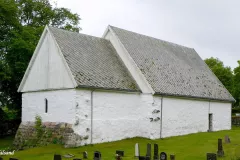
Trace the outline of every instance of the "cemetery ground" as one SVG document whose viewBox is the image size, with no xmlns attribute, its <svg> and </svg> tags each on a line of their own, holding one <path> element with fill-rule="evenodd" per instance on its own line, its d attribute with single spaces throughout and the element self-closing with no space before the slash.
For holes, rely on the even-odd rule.
<svg viewBox="0 0 240 160">
<path fill-rule="evenodd" d="M 9 157 L 17 158 L 20 160 L 52 160 L 54 154 L 59 154 L 63 155 L 68 154 L 72 154 L 76 156 L 73 158 L 82 158 L 82 152 L 87 151 L 88 153 L 88 159 L 93 159 L 93 155 L 94 151 L 100 151 L 102 155 L 102 160 L 113 160 L 115 155 L 116 150 L 124 150 L 124 155 L 123 160 L 130 160 L 134 159 L 135 148 L 135 144 L 139 142 L 140 151 L 140 155 L 145 156 L 146 152 L 147 143 L 152 143 L 152 156 L 153 154 L 153 144 L 156 143 L 159 145 L 159 152 L 166 152 L 168 156 L 168 160 L 170 154 L 174 154 L 176 156 L 176 160 L 201 160 L 206 159 L 206 153 L 216 153 L 218 146 L 218 138 L 223 138 L 223 149 L 226 155 L 222 158 L 217 159 L 232 160 L 237 160 L 236 157 L 240 157 L 240 127 L 233 127 L 233 129 L 228 131 L 222 131 L 206 133 L 201 133 L 191 134 L 183 136 L 179 136 L 155 140 L 151 140 L 144 138 L 135 138 L 127 139 L 119 141 L 85 146 L 74 148 L 64 148 L 60 145 L 56 145 L 52 144 L 44 147 L 32 148 L 21 151 L 15 151 L 15 156 L 3 156 L 4 160 L 9 159 Z M 4 150 L 6 147 L 12 143 L 13 137 L 2 139 L 0 141 L 0 150 Z M 225 134 L 229 136 L 231 140 L 231 143 L 227 144 L 224 142 L 224 138 Z"/>
</svg>

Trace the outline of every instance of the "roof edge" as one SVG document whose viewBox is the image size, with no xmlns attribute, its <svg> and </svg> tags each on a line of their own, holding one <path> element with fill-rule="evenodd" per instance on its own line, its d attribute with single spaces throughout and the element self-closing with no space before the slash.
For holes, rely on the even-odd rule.
<svg viewBox="0 0 240 160">
<path fill-rule="evenodd" d="M 173 97 L 185 98 L 192 99 L 207 100 L 211 101 L 215 101 L 228 102 L 235 103 L 236 101 L 234 98 L 233 100 L 227 99 L 222 99 L 214 98 L 200 97 L 196 96 L 184 95 L 174 94 L 164 93 L 156 92 L 154 95 L 166 96 Z"/>
</svg>

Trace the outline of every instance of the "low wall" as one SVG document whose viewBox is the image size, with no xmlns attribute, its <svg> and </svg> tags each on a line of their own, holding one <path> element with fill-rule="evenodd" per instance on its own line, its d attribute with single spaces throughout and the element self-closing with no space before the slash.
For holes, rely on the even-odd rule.
<svg viewBox="0 0 240 160">
<path fill-rule="evenodd" d="M 13 143 L 13 147 L 19 150 L 24 149 L 30 148 L 38 146 L 45 146 L 49 144 L 62 144 L 66 147 L 75 147 L 77 143 L 78 142 L 84 140 L 84 137 L 82 137 L 73 132 L 72 125 L 67 123 L 46 122 L 42 123 L 41 127 L 37 128 L 36 127 L 34 122 L 22 122 L 19 127 L 17 132 Z"/>
</svg>

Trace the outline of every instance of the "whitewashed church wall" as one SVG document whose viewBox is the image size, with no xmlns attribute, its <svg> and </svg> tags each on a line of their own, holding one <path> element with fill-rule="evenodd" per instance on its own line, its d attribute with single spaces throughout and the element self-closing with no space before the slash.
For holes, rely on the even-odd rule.
<svg viewBox="0 0 240 160">
<path fill-rule="evenodd" d="M 43 122 L 64 122 L 72 124 L 74 122 L 75 110 L 75 92 L 77 92 L 73 89 L 69 89 L 71 90 L 61 90 L 49 91 L 33 92 L 23 93 L 22 96 L 22 120 L 23 122 L 30 121 L 35 121 L 36 114 L 42 117 Z M 48 101 L 48 111 L 49 112 L 45 113 L 45 99 L 49 100 Z"/>
<path fill-rule="evenodd" d="M 213 117 L 213 131 L 226 130 L 232 129 L 231 128 L 231 111 L 232 105 L 231 103 L 215 102 L 211 102 L 210 105 L 210 113 L 212 113 Z"/>
</svg>

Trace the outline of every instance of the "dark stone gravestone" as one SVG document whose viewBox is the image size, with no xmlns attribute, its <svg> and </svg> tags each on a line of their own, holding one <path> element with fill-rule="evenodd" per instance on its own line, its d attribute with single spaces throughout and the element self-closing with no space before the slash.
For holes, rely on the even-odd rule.
<svg viewBox="0 0 240 160">
<path fill-rule="evenodd" d="M 9 160 L 19 160 L 16 158 L 9 158 Z"/>
<path fill-rule="evenodd" d="M 217 155 L 214 153 L 207 153 L 207 160 L 217 160 Z"/>
<path fill-rule="evenodd" d="M 147 145 L 147 149 L 146 158 L 149 157 L 151 160 L 151 144 L 148 143 Z"/>
<path fill-rule="evenodd" d="M 160 155 L 160 160 L 167 160 L 167 154 L 165 152 L 161 152 Z"/>
<path fill-rule="evenodd" d="M 83 159 L 76 158 L 74 159 L 72 160 L 81 160 Z"/>
<path fill-rule="evenodd" d="M 222 139 L 218 139 L 218 147 L 217 156 L 219 157 L 223 157 L 224 155 L 224 153 L 222 143 Z"/>
<path fill-rule="evenodd" d="M 54 160 L 61 160 L 61 158 L 62 160 L 61 155 L 54 155 Z"/>
<path fill-rule="evenodd" d="M 124 151 L 117 150 L 116 153 L 117 154 L 121 156 L 122 158 L 124 155 Z"/>
<path fill-rule="evenodd" d="M 84 151 L 83 154 L 83 159 L 87 159 L 88 158 L 88 154 L 87 151 Z"/>
<path fill-rule="evenodd" d="M 225 138 L 225 143 L 230 143 L 230 139 L 228 135 L 226 135 Z"/>
<path fill-rule="evenodd" d="M 153 159 L 155 160 L 159 160 L 158 149 L 158 144 L 154 144 L 154 155 Z"/>
<path fill-rule="evenodd" d="M 0 156 L 0 160 L 3 160 L 2 156 L 1 158 Z"/>
<path fill-rule="evenodd" d="M 170 155 L 170 160 L 175 160 L 175 155 Z"/>
<path fill-rule="evenodd" d="M 94 160 L 101 160 L 101 153 L 99 151 L 95 151 L 94 154 Z"/>
<path fill-rule="evenodd" d="M 139 160 L 146 160 L 146 157 L 144 156 L 139 156 Z"/>
</svg>

